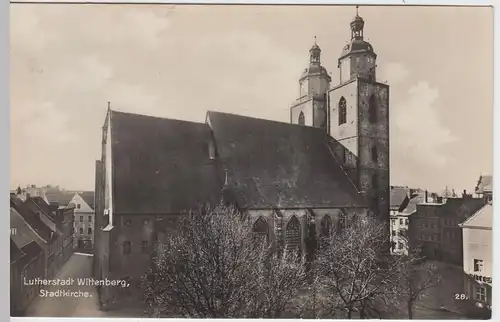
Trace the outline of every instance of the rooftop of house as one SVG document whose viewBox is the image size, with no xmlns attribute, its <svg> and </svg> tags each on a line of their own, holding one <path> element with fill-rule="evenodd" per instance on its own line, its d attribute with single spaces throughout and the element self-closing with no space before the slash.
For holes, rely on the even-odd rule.
<svg viewBox="0 0 500 322">
<path fill-rule="evenodd" d="M 410 192 L 410 188 L 402 186 L 393 186 L 392 188 L 391 186 L 390 197 L 390 205 L 391 209 L 395 209 L 400 207 L 403 203 L 408 196 L 409 198 Z"/>
<path fill-rule="evenodd" d="M 33 230 L 46 242 L 50 242 L 56 238 L 56 234 L 47 226 L 45 224 L 31 207 L 18 198 L 11 195 L 10 198 L 10 206 L 16 210 L 16 211 Z"/>
<path fill-rule="evenodd" d="M 84 191 L 78 193 L 87 204 L 88 204 L 93 210 L 95 206 L 94 203 L 94 195 L 95 195 L 93 191 Z"/>
<path fill-rule="evenodd" d="M 493 207 L 491 203 L 488 203 L 481 208 L 473 215 L 460 225 L 461 227 L 466 228 L 487 228 L 491 229 L 493 225 Z"/>
<path fill-rule="evenodd" d="M 16 262 L 24 256 L 24 254 L 21 250 L 16 244 L 12 238 L 10 238 L 10 263 L 12 264 Z"/>
<path fill-rule="evenodd" d="M 110 110 L 113 169 L 114 211 L 118 213 L 162 213 L 177 212 L 195 207 L 201 203 L 220 200 L 223 192 L 231 195 L 240 208 L 344 207 L 353 206 L 365 206 L 366 202 L 349 180 L 345 173 L 330 153 L 326 144 L 326 134 L 320 129 L 218 112 L 207 112 L 207 123 L 197 123 L 119 112 Z M 215 142 L 217 156 L 211 160 L 209 153 L 210 142 Z"/>
<path fill-rule="evenodd" d="M 55 204 L 61 206 L 67 206 L 70 202 L 72 199 L 75 193 L 63 191 L 49 191 L 51 192 L 47 192 L 44 194 L 50 204 Z"/>
<path fill-rule="evenodd" d="M 36 196 L 38 197 L 31 197 L 24 202 L 29 204 L 32 203 L 34 204 L 42 211 L 47 215 L 48 215 L 50 219 L 54 220 L 56 215 L 53 208 L 48 204 L 45 201 L 42 197 Z"/>
<path fill-rule="evenodd" d="M 20 260 L 21 266 L 25 266 L 31 262 L 31 260 L 35 258 L 40 255 L 43 251 L 43 249 L 34 241 L 32 241 L 27 244 L 21 247 L 21 251 L 25 254 L 24 255 Z"/>
</svg>

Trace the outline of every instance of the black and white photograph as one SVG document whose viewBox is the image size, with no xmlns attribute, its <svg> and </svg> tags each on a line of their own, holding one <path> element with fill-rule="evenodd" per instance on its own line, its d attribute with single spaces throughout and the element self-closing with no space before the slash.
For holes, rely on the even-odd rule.
<svg viewBox="0 0 500 322">
<path fill-rule="evenodd" d="M 10 316 L 15 317 L 147 318 L 426 319 L 479 320 L 492 318 L 493 226 L 493 6 L 442 6 L 341 4 L 194 4 L 58 3 L 10 3 Z"/>
</svg>

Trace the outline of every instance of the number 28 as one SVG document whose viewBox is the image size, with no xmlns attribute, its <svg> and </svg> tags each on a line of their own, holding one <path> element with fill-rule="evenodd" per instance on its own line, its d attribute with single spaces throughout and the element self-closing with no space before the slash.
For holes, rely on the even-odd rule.
<svg viewBox="0 0 500 322">
<path fill-rule="evenodd" d="M 462 293 L 460 294 L 455 294 L 455 300 L 466 300 L 467 298 L 468 297 L 464 294 Z"/>
</svg>

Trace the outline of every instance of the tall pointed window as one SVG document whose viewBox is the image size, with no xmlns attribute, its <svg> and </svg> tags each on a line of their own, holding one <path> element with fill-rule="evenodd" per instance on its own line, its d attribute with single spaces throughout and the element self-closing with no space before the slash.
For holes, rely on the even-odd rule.
<svg viewBox="0 0 500 322">
<path fill-rule="evenodd" d="M 266 221 L 263 217 L 260 217 L 254 222 L 252 230 L 256 240 L 266 241 L 266 245 L 269 241 L 269 232 L 268 225 Z"/>
<path fill-rule="evenodd" d="M 376 123 L 377 121 L 377 104 L 375 95 L 371 95 L 369 99 L 369 119 L 370 123 Z"/>
<path fill-rule="evenodd" d="M 372 146 L 371 151 L 372 161 L 377 162 L 378 160 L 378 150 L 376 146 L 374 146 L 376 145 Z"/>
<path fill-rule="evenodd" d="M 342 231 L 342 229 L 346 228 L 346 215 L 344 213 L 340 213 L 337 226 L 338 231 Z"/>
<path fill-rule="evenodd" d="M 287 251 L 291 254 L 295 254 L 300 255 L 301 253 L 301 234 L 300 223 L 297 217 L 293 216 L 288 222 L 286 226 L 286 247 Z"/>
<path fill-rule="evenodd" d="M 298 122 L 299 125 L 305 125 L 305 117 L 303 112 L 301 111 L 299 115 Z"/>
<path fill-rule="evenodd" d="M 321 223 L 321 238 L 325 238 L 329 237 L 332 231 L 332 222 L 329 216 L 327 215 L 325 215 L 322 220 Z"/>
<path fill-rule="evenodd" d="M 344 97 L 341 97 L 341 98 L 338 104 L 338 121 L 339 125 L 343 124 L 347 122 L 347 106 L 346 101 Z"/>
</svg>

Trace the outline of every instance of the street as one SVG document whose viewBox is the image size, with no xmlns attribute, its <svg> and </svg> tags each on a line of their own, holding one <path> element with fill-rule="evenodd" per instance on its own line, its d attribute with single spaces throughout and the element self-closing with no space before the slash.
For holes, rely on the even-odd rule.
<svg viewBox="0 0 500 322">
<path fill-rule="evenodd" d="M 78 286 L 76 282 L 70 286 L 52 286 L 45 288 L 49 292 L 61 289 L 74 291 L 89 292 L 92 296 L 87 298 L 65 297 L 40 297 L 35 300 L 26 312 L 26 316 L 43 317 L 103 317 L 106 315 L 98 309 L 98 298 L 96 288 L 92 286 Z M 74 253 L 61 269 L 56 278 L 62 279 L 73 278 L 82 278 L 91 277 L 92 273 L 92 266 L 93 258 L 91 255 Z"/>
</svg>

